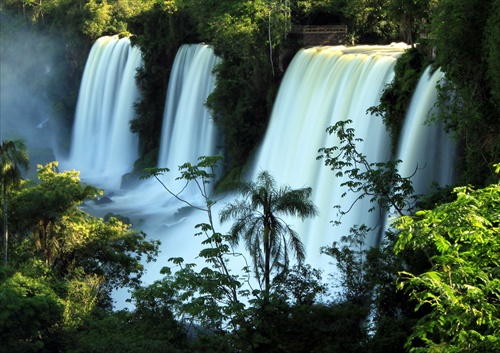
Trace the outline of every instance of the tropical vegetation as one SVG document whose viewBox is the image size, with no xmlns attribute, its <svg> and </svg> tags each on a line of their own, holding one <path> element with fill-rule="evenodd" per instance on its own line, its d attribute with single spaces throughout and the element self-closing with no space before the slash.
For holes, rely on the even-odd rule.
<svg viewBox="0 0 500 353">
<path fill-rule="evenodd" d="M 146 262 L 162 260 L 158 244 L 119 215 L 97 216 L 84 211 L 102 195 L 100 189 L 82 182 L 77 171 L 60 171 L 57 162 L 41 163 L 32 181 L 26 175 L 29 159 L 23 142 L 2 132 L 1 165 L 3 264 L 0 268 L 0 352 L 406 352 L 495 352 L 500 350 L 499 196 L 500 126 L 500 0 L 234 0 L 4 0 L 1 4 L 0 57 L 3 63 L 22 59 L 9 75 L 2 68 L 2 85 L 14 83 L 12 76 L 25 85 L 26 92 L 44 92 L 42 102 L 61 125 L 60 136 L 69 136 L 84 64 L 93 41 L 104 35 L 128 36 L 143 52 L 144 66 L 136 75 L 142 94 L 130 129 L 139 135 L 141 154 L 134 168 L 165 186 L 165 197 L 173 197 L 206 217 L 193 231 L 204 247 L 199 254 L 201 266 L 191 259 L 171 258 L 161 270 L 161 278 L 146 286 L 141 280 Z M 441 188 L 425 199 L 415 196 L 410 181 L 397 173 L 398 161 L 370 161 L 356 148 L 360 142 L 346 120 L 329 127 L 326 133 L 337 135 L 339 143 L 319 150 L 325 168 L 351 177 L 342 187 L 372 201 L 372 205 L 392 211 L 396 220 L 375 248 L 364 246 L 371 225 L 356 224 L 337 242 L 325 244 L 321 251 L 337 265 L 335 278 L 303 263 L 301 239 L 288 222 L 314 216 L 318 210 L 309 200 L 310 188 L 293 189 L 264 171 L 255 181 L 241 183 L 238 177 L 265 132 L 276 93 L 289 61 L 303 43 L 288 35 L 295 25 L 347 24 L 346 44 L 405 41 L 413 46 L 398 61 L 395 80 L 384 90 L 380 105 L 369 110 L 381 116 L 396 142 L 408 101 L 425 66 L 430 64 L 444 72 L 437 112 L 428 121 L 442 123 L 457 139 L 459 178 L 453 188 Z M 173 60 L 179 45 L 204 41 L 212 46 L 222 62 L 215 70 L 218 85 L 206 103 L 225 138 L 227 156 L 201 156 L 197 164 L 180 165 L 178 179 L 186 184 L 179 192 L 161 178 L 169 170 L 154 168 L 157 158 L 164 99 Z M 130 309 L 114 310 L 113 293 L 117 290 L 130 291 Z M 230 264 L 244 256 L 233 247 L 242 239 L 251 255 L 239 271 Z M 202 206 L 191 204 L 181 192 L 192 187 L 203 200 Z M 241 197 L 215 214 L 226 192 L 239 192 Z M 233 224 L 227 235 L 217 229 L 217 219 Z M 31 52 L 50 53 L 50 60 L 42 63 Z M 24 114 L 22 98 L 14 117 Z M 293 254 L 298 260 L 296 267 L 288 263 Z M 70 141 L 62 138 L 59 148 L 64 149 Z M 280 214 L 290 216 L 282 224 Z"/>
<path fill-rule="evenodd" d="M 256 182 L 242 182 L 237 186 L 237 191 L 243 198 L 227 204 L 220 212 L 220 219 L 223 223 L 234 217 L 235 221 L 230 230 L 230 242 L 237 246 L 241 237 L 245 241 L 245 246 L 251 255 L 254 266 L 255 277 L 259 278 L 267 297 L 271 289 L 271 273 L 276 272 L 287 272 L 289 265 L 289 252 L 293 253 L 299 264 L 302 264 L 305 258 L 305 250 L 298 233 L 285 222 L 282 217 L 287 216 L 295 216 L 304 219 L 316 216 L 319 211 L 309 198 L 313 189 L 309 187 L 298 189 L 292 189 L 288 186 L 277 187 L 275 181 L 269 173 L 264 171 L 257 176 Z"/>
<path fill-rule="evenodd" d="M 3 266 L 7 266 L 8 254 L 8 221 L 7 204 L 8 190 L 13 187 L 18 187 L 22 176 L 22 172 L 21 168 L 28 169 L 29 165 L 29 158 L 26 151 L 26 146 L 22 140 L 9 140 L 7 141 L 3 141 L 0 147 L 0 180 L 2 184 L 3 224 L 2 230 L 4 246 Z"/>
</svg>

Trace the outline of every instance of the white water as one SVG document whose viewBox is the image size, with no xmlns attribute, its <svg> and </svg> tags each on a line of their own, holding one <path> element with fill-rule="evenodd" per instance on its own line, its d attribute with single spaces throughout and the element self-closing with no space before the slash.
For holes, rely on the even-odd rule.
<svg viewBox="0 0 500 353">
<path fill-rule="evenodd" d="M 215 78 L 212 74 L 213 67 L 220 61 L 213 52 L 212 48 L 206 45 L 191 44 L 181 46 L 174 61 L 166 100 L 158 167 L 175 167 L 186 162 L 195 163 L 200 155 L 214 155 L 217 151 L 218 133 L 213 123 L 209 112 L 204 105 L 209 95 L 215 87 Z"/>
<path fill-rule="evenodd" d="M 221 143 L 217 129 L 213 123 L 210 115 L 204 104 L 215 85 L 215 78 L 212 74 L 212 70 L 219 60 L 215 55 L 211 47 L 201 44 L 182 45 L 176 54 L 166 96 L 159 157 L 157 166 L 161 168 L 167 168 L 172 171 L 163 176 L 161 180 L 173 190 L 177 191 L 182 188 L 183 183 L 175 180 L 179 175 L 177 171 L 178 166 L 187 162 L 196 164 L 199 156 L 207 156 L 219 153 L 218 147 Z M 179 221 L 177 217 L 172 217 L 178 208 L 185 206 L 170 197 L 156 180 L 151 179 L 145 181 L 137 188 L 115 198 L 125 212 L 143 217 L 155 217 L 163 215 L 155 220 L 161 224 L 169 225 Z M 194 203 L 199 202 L 199 196 L 196 191 L 189 188 L 183 191 L 182 197 Z"/>
<path fill-rule="evenodd" d="M 99 39 L 94 43 L 85 67 L 79 94 L 73 130 L 71 150 L 68 160 L 60 160 L 62 169 L 75 169 L 80 171 L 82 179 L 105 189 L 119 189 L 122 175 L 131 171 L 134 162 L 138 156 L 138 137 L 130 132 L 129 122 L 134 116 L 134 103 L 139 97 L 139 93 L 135 83 L 135 72 L 142 64 L 141 53 L 139 49 L 131 47 L 129 39 L 125 38 L 120 39 L 116 36 L 107 36 Z"/>
<path fill-rule="evenodd" d="M 443 186 L 451 184 L 454 179 L 456 147 L 454 142 L 444 131 L 443 127 L 432 124 L 426 124 L 427 117 L 433 113 L 437 99 L 437 92 L 436 87 L 440 80 L 444 79 L 444 75 L 439 69 L 432 73 L 431 67 L 427 67 L 418 84 L 407 113 L 401 135 L 397 156 L 402 162 L 399 168 L 400 174 L 405 177 L 411 176 L 412 183 L 416 194 L 428 195 L 431 190 L 431 182 Z"/>
<path fill-rule="evenodd" d="M 320 217 L 302 223 L 297 219 L 289 221 L 301 235 L 308 255 L 307 261 L 317 268 L 324 268 L 331 259 L 320 256 L 320 247 L 327 245 L 339 240 L 342 235 L 347 235 L 350 227 L 356 224 L 376 225 L 381 221 L 378 213 L 367 213 L 370 206 L 367 199 L 357 203 L 355 208 L 341 219 L 343 226 L 334 228 L 330 222 L 340 219 L 333 205 L 341 204 L 346 211 L 354 201 L 353 197 L 340 198 L 341 194 L 346 191 L 338 186 L 343 180 L 336 178 L 333 172 L 316 159 L 320 147 L 332 147 L 338 142 L 335 136 L 327 135 L 326 128 L 341 120 L 351 119 L 357 136 L 364 140 L 359 146 L 360 152 L 366 155 L 372 162 L 386 161 L 390 156 L 389 138 L 381 120 L 368 114 L 367 109 L 378 104 L 382 90 L 391 80 L 396 59 L 407 46 L 361 46 L 353 48 L 337 47 L 321 47 L 301 50 L 293 59 L 286 73 L 278 94 L 266 135 L 252 168 L 249 178 L 254 178 L 260 170 L 269 170 L 279 184 L 288 184 L 293 188 L 308 186 L 313 187 L 313 200 L 320 210 Z M 374 236 L 369 242 L 375 244 Z"/>
</svg>

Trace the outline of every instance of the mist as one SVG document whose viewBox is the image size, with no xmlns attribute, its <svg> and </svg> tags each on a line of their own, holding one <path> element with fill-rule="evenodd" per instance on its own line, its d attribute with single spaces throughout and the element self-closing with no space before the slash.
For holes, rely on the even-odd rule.
<svg viewBox="0 0 500 353">
<path fill-rule="evenodd" d="M 36 170 L 36 164 L 44 164 L 53 160 L 62 140 L 60 116 L 54 112 L 59 103 L 55 97 L 65 96 L 61 89 L 58 93 L 57 69 L 62 67 L 59 59 L 64 49 L 64 44 L 55 38 L 37 33 L 2 12 L 0 13 L 2 24 L 0 47 L 0 136 L 1 140 L 22 138 L 26 143 L 31 162 L 30 177 Z"/>
</svg>

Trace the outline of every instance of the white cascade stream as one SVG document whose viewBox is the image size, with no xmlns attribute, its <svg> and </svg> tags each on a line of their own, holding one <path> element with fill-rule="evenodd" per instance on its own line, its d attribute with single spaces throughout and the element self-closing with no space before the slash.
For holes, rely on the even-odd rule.
<svg viewBox="0 0 500 353">
<path fill-rule="evenodd" d="M 134 116 L 134 103 L 140 97 L 135 81 L 136 70 L 142 65 L 141 53 L 139 49 L 131 46 L 128 38 L 119 38 L 115 36 L 106 36 L 98 39 L 92 47 L 85 67 L 79 94 L 74 123 L 70 154 L 68 159 L 60 161 L 62 169 L 75 169 L 80 171 L 82 179 L 90 183 L 105 189 L 119 189 L 122 175 L 131 171 L 134 162 L 138 156 L 138 141 L 137 136 L 131 133 L 129 122 Z"/>
<path fill-rule="evenodd" d="M 338 187 L 343 180 L 317 159 L 319 148 L 333 146 L 338 143 L 336 136 L 327 134 L 326 128 L 342 120 L 351 119 L 356 136 L 365 140 L 357 145 L 360 151 L 372 162 L 386 161 L 390 156 L 389 137 L 380 118 L 367 114 L 367 109 L 378 104 L 383 88 L 393 79 L 393 68 L 399 55 L 404 51 L 406 45 L 386 46 L 360 46 L 352 48 L 338 47 L 320 47 L 301 50 L 293 59 L 286 73 L 278 94 L 266 135 L 255 160 L 249 177 L 253 179 L 260 170 L 269 170 L 279 184 L 285 183 L 294 188 L 308 186 L 313 188 L 313 201 L 319 208 L 320 216 L 302 223 L 297 219 L 289 221 L 301 235 L 308 255 L 307 261 L 317 268 L 325 268 L 331 259 L 320 255 L 320 247 L 339 240 L 341 236 L 347 235 L 351 226 L 365 224 L 372 226 L 380 224 L 380 216 L 377 212 L 367 213 L 371 206 L 367 199 L 358 201 L 353 209 L 341 218 L 342 226 L 332 227 L 331 222 L 339 219 L 335 205 L 340 204 L 343 210 L 348 210 L 357 195 L 351 195 L 341 198 L 341 194 L 346 190 Z M 368 240 L 371 246 L 376 244 L 375 236 Z"/>
<path fill-rule="evenodd" d="M 451 184 L 455 177 L 455 166 L 456 145 L 450 136 L 446 134 L 442 126 L 426 122 L 428 116 L 434 112 L 437 99 L 437 92 L 436 87 L 440 80 L 444 79 L 444 75 L 439 69 L 432 73 L 430 65 L 425 71 L 419 81 L 406 116 L 401 134 L 397 158 L 403 162 L 399 165 L 399 173 L 405 177 L 411 176 L 412 183 L 416 194 L 428 195 L 431 190 L 431 183 L 435 183 L 441 186 Z"/>
<path fill-rule="evenodd" d="M 215 87 L 215 78 L 211 71 L 220 60 L 213 52 L 212 48 L 207 45 L 199 44 L 191 44 L 181 46 L 174 61 L 166 99 L 158 166 L 161 167 L 168 166 L 172 168 L 186 162 L 195 163 L 200 155 L 212 155 L 217 152 L 218 132 L 205 105 L 206 100 Z"/>
</svg>

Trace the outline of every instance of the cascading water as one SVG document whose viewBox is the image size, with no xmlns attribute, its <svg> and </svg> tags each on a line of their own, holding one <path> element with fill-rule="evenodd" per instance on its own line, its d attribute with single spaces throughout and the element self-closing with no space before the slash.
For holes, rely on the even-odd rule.
<svg viewBox="0 0 500 353">
<path fill-rule="evenodd" d="M 389 137 L 380 119 L 365 112 L 369 107 L 377 105 L 383 88 L 391 81 L 395 62 L 407 45 L 390 46 L 322 47 L 299 50 L 288 68 L 279 91 L 266 135 L 248 170 L 247 180 L 253 180 L 261 170 L 268 170 L 279 184 L 287 184 L 294 188 L 309 186 L 313 187 L 313 200 L 320 210 L 321 217 L 302 223 L 295 219 L 288 220 L 302 237 L 308 254 L 307 262 L 317 268 L 326 268 L 328 259 L 320 259 L 319 248 L 348 234 L 348 228 L 356 224 L 374 225 L 381 221 L 379 214 L 366 212 L 371 206 L 364 200 L 342 218 L 343 228 L 333 228 L 329 222 L 339 219 L 333 206 L 339 203 L 345 210 L 352 204 L 353 198 L 341 198 L 340 180 L 322 162 L 316 160 L 319 148 L 332 146 L 338 143 L 335 136 L 328 135 L 325 129 L 340 120 L 352 119 L 356 135 L 364 140 L 357 145 L 370 162 L 387 161 L 390 157 Z M 176 167 L 185 162 L 196 163 L 197 156 L 217 154 L 218 134 L 203 104 L 214 87 L 213 67 L 218 61 L 210 47 L 203 45 L 184 45 L 178 51 L 173 68 L 167 94 L 158 166 L 172 169 L 170 181 L 177 176 Z M 116 194 L 113 198 L 114 203 L 102 206 L 105 210 L 129 216 L 151 237 L 162 240 L 162 258 L 183 257 L 190 262 L 199 254 L 201 240 L 192 236 L 195 223 L 206 222 L 193 213 L 184 215 L 182 220 L 174 215 L 184 205 L 174 200 L 167 201 L 170 197 L 156 181 L 150 180 L 136 189 Z M 110 157 L 111 149 L 97 150 L 90 142 L 101 128 L 95 127 L 103 119 L 95 119 L 95 111 L 105 109 L 94 106 L 93 100 L 89 99 L 89 108 L 79 102 L 71 159 L 75 168 L 84 171 L 83 177 L 94 170 L 98 179 L 101 174 L 96 161 Z M 106 37 L 90 54 L 81 95 L 89 95 L 100 86 L 89 86 L 111 68 L 104 63 L 121 61 L 109 58 L 119 50 L 107 54 L 107 42 L 112 40 Z M 413 116 L 421 116 L 434 105 L 436 77 L 423 79 L 412 103 Z M 145 282 L 155 280 L 165 260 L 148 266 L 149 273 Z M 410 142 L 421 153 L 424 146 L 435 152 L 431 144 L 413 136 L 417 140 Z M 438 159 L 428 159 L 418 165 L 427 164 L 428 170 L 434 170 L 434 164 L 443 162 Z M 401 144 L 400 150 L 413 155 L 413 147 Z M 118 102 L 104 108 L 110 113 L 118 107 Z M 410 169 L 415 162 L 408 156 L 400 154 L 400 158 L 409 160 Z M 130 161 L 126 168 L 131 167 L 135 150 L 129 152 Z M 123 121 L 121 127 L 129 128 L 128 121 Z M 90 148 L 97 157 L 88 157 Z M 421 125 L 422 120 L 407 118 Z M 420 90 L 434 92 L 420 95 Z M 418 128 L 413 127 L 406 128 L 413 132 Z M 96 186 L 104 187 L 100 179 Z M 97 68 L 98 62 L 106 68 Z M 195 196 L 183 194 L 187 198 Z"/>
<path fill-rule="evenodd" d="M 452 183 L 454 179 L 455 151 L 456 147 L 454 143 L 441 126 L 426 123 L 427 116 L 433 115 L 437 98 L 437 86 L 440 80 L 444 79 L 444 75 L 439 69 L 432 73 L 430 65 L 420 79 L 408 110 L 401 134 L 397 158 L 403 162 L 399 165 L 399 173 L 404 177 L 408 177 L 412 175 L 411 179 L 416 194 L 429 195 L 431 183 L 436 183 L 442 187 Z"/>
<path fill-rule="evenodd" d="M 141 51 L 131 46 L 128 38 L 119 39 L 116 35 L 99 38 L 93 45 L 86 64 L 79 93 L 72 139 L 71 151 L 68 159 L 60 162 L 63 169 L 75 169 L 80 171 L 82 177 L 85 181 L 107 189 L 119 189 L 122 175 L 131 171 L 132 166 L 138 155 L 138 138 L 130 132 L 129 122 L 134 116 L 134 103 L 139 97 L 139 92 L 135 83 L 135 72 L 142 64 Z"/>
<path fill-rule="evenodd" d="M 181 45 L 174 61 L 166 101 L 158 166 L 161 167 L 166 166 L 175 167 L 186 162 L 195 163 L 198 157 L 202 155 L 214 155 L 217 151 L 218 133 L 213 123 L 209 112 L 204 105 L 208 97 L 215 87 L 215 78 L 212 72 L 215 66 L 220 60 L 213 52 L 211 47 L 201 44 Z"/>
<path fill-rule="evenodd" d="M 165 174 L 164 182 L 174 190 L 180 187 L 181 182 L 174 180 L 178 177 L 177 170 L 178 166 L 187 162 L 196 164 L 199 156 L 217 154 L 220 143 L 218 131 L 213 123 L 209 112 L 204 104 L 215 86 L 215 78 L 212 72 L 219 59 L 214 53 L 211 47 L 203 44 L 190 44 L 180 46 L 175 58 L 169 82 L 165 103 L 162 133 L 157 167 L 168 168 L 172 171 Z M 167 214 L 160 222 L 164 224 L 170 224 L 177 220 L 172 216 L 179 207 L 185 206 L 170 197 L 156 180 L 148 180 L 139 185 L 136 190 L 132 190 L 122 197 L 118 197 L 117 201 L 132 208 L 126 212 L 136 212 L 140 209 L 143 217 L 146 213 L 159 214 Z M 199 195 L 195 191 L 188 189 L 183 192 L 182 197 L 194 202 Z M 168 207 L 171 212 L 165 212 L 164 207 Z"/>
<path fill-rule="evenodd" d="M 359 144 L 359 151 L 367 156 L 368 160 L 373 162 L 386 161 L 390 156 L 389 137 L 380 119 L 367 114 L 367 108 L 377 105 L 383 88 L 393 78 L 393 68 L 397 58 L 405 50 L 406 45 L 368 46 L 351 48 L 339 47 L 321 47 L 301 50 L 293 59 L 285 75 L 275 103 L 267 133 L 254 162 L 249 178 L 254 178 L 260 170 L 269 170 L 279 184 L 285 183 L 294 188 L 309 186 L 313 188 L 313 200 L 320 210 L 320 217 L 301 223 L 297 220 L 290 220 L 303 239 L 308 255 L 307 261 L 315 267 L 320 268 L 324 266 L 319 258 L 319 248 L 339 239 L 341 235 L 348 235 L 348 228 L 356 224 L 376 225 L 379 221 L 379 213 L 367 213 L 370 206 L 367 200 L 358 201 L 355 208 L 342 218 L 343 227 L 332 228 L 330 222 L 339 218 L 333 206 L 340 203 L 344 211 L 348 209 L 357 195 L 341 199 L 341 195 L 344 191 L 338 185 L 345 180 L 338 178 L 316 158 L 321 147 L 330 147 L 338 143 L 335 136 L 331 136 L 326 133 L 326 128 L 341 120 L 352 119 L 356 135 L 365 141 Z"/>
<path fill-rule="evenodd" d="M 181 45 L 174 61 L 167 92 L 159 157 L 158 167 L 167 167 L 172 171 L 165 174 L 164 183 L 175 192 L 182 188 L 181 182 L 174 180 L 178 177 L 177 166 L 187 162 L 196 164 L 199 156 L 218 154 L 219 134 L 204 104 L 215 85 L 215 78 L 212 74 L 213 69 L 220 59 L 215 56 L 211 47 L 201 44 Z M 190 261 L 198 254 L 199 239 L 193 237 L 196 215 L 190 214 L 189 221 L 184 213 L 178 211 L 187 205 L 171 197 L 155 179 L 145 180 L 134 189 L 114 193 L 111 198 L 113 203 L 99 205 L 99 212 L 103 214 L 110 212 L 127 216 L 153 239 L 160 239 L 162 243 L 162 260 L 172 256 L 183 257 Z M 166 264 L 164 260 L 148 265 L 148 275 L 143 279 L 147 282 L 157 279 L 159 271 Z M 199 194 L 186 188 L 181 196 L 193 203 L 197 203 Z M 101 183 L 95 185 L 101 187 Z"/>
</svg>

